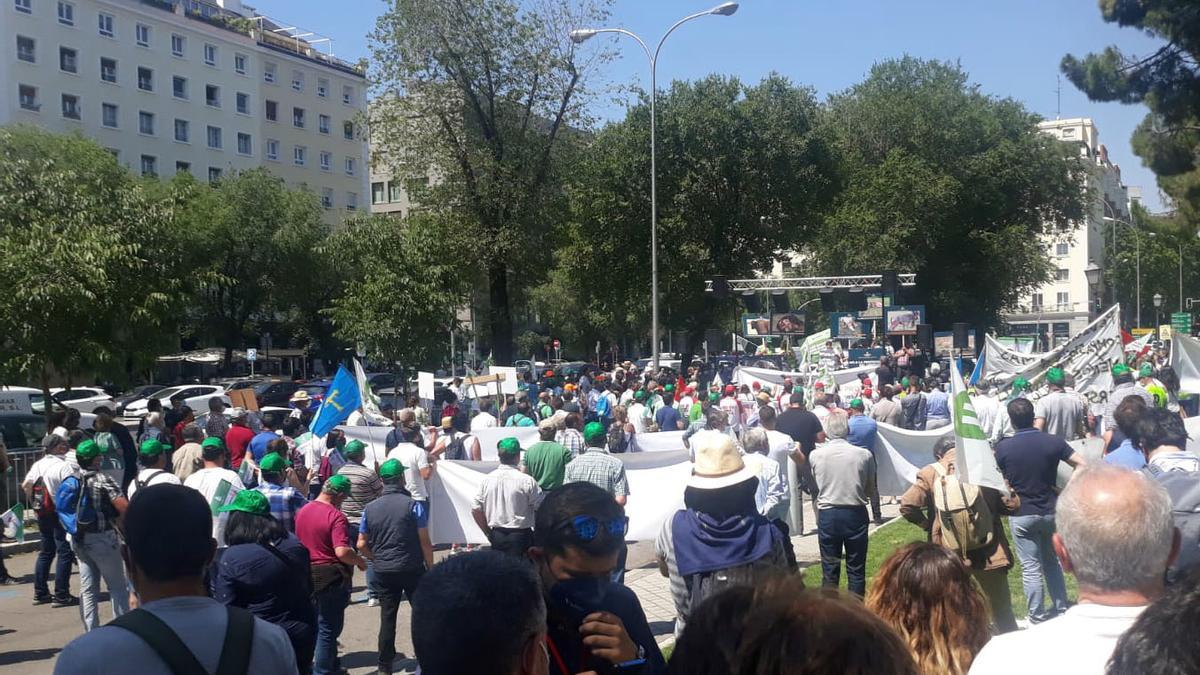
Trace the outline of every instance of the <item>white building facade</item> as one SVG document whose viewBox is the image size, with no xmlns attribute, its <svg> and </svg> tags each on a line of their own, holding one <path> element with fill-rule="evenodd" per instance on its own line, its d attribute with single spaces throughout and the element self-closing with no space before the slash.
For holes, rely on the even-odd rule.
<svg viewBox="0 0 1200 675">
<path fill-rule="evenodd" d="M 1113 227 L 1126 227 L 1118 221 L 1130 222 L 1130 190 L 1122 183 L 1120 168 L 1110 161 L 1105 146 L 1099 143 L 1099 132 L 1091 118 L 1072 118 L 1039 123 L 1040 130 L 1062 141 L 1077 144 L 1081 160 L 1089 166 L 1088 187 L 1092 193 L 1086 217 L 1072 228 L 1045 234 L 1042 239 L 1055 269 L 1053 279 L 1025 297 L 1004 316 L 1010 336 L 1037 337 L 1036 348 L 1042 351 L 1064 342 L 1085 327 L 1095 315 L 1095 301 L 1103 292 L 1103 288 L 1090 287 L 1084 270 L 1093 262 L 1102 269 L 1106 266 L 1106 242 Z"/>
<path fill-rule="evenodd" d="M 347 212 L 366 207 L 368 170 L 365 134 L 358 127 L 364 117 L 367 91 L 366 70 L 320 51 L 328 41 L 256 14 L 235 0 L 0 0 L 0 124 L 31 123 L 59 133 L 79 132 L 109 149 L 123 164 L 140 173 L 165 178 L 185 170 L 200 179 L 217 180 L 230 171 L 264 167 L 294 187 L 307 188 L 320 197 L 330 223 L 340 222 Z"/>
</svg>

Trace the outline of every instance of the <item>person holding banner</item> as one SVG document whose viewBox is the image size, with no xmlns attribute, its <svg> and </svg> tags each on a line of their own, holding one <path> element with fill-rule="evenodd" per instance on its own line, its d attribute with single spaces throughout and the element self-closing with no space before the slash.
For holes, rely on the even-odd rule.
<svg viewBox="0 0 1200 675">
<path fill-rule="evenodd" d="M 1077 394 L 1065 392 L 1066 376 L 1062 368 L 1052 367 L 1046 372 L 1046 381 L 1049 393 L 1039 398 L 1035 404 L 1035 419 L 1034 424 L 1036 428 L 1069 442 L 1080 437 L 1085 421 L 1086 409 L 1083 399 Z"/>
<path fill-rule="evenodd" d="M 535 511 L 542 500 L 543 492 L 534 479 L 518 469 L 522 449 L 518 440 L 511 437 L 503 439 L 497 444 L 497 448 L 500 465 L 485 477 L 474 500 L 472 515 L 476 523 L 487 538 L 494 550 L 517 557 L 524 557 L 533 542 L 533 529 Z"/>
<path fill-rule="evenodd" d="M 202 444 L 202 459 L 205 467 L 193 473 L 184 481 L 184 485 L 199 492 L 210 505 L 213 519 L 213 537 L 217 540 L 218 555 L 213 564 L 218 564 L 221 551 L 225 546 L 223 533 L 226 517 L 219 511 L 220 507 L 232 502 L 237 493 L 246 488 L 238 473 L 225 468 L 227 457 L 226 449 L 219 439 L 207 438 Z"/>
</svg>

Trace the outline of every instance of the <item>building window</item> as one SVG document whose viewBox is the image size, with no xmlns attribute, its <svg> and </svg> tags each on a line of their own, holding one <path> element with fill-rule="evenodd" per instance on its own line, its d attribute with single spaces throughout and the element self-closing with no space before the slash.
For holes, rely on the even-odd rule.
<svg viewBox="0 0 1200 675">
<path fill-rule="evenodd" d="M 154 114 L 146 111 L 139 111 L 139 133 L 147 135 L 152 135 L 155 133 L 154 126 Z"/>
<path fill-rule="evenodd" d="M 346 175 L 350 176 L 354 176 L 356 171 L 356 163 L 355 159 L 351 157 L 346 157 L 344 163 L 345 171 Z"/>
<path fill-rule="evenodd" d="M 221 127 L 209 126 L 207 126 L 207 144 L 209 148 L 216 149 L 222 149 L 222 132 Z"/>
<path fill-rule="evenodd" d="M 318 97 L 323 98 L 327 98 L 328 94 L 329 84 L 329 80 L 324 78 L 319 78 L 317 82 L 317 93 Z"/>
<path fill-rule="evenodd" d="M 14 9 L 19 12 L 28 14 L 32 14 L 31 0 L 14 0 Z"/>
<path fill-rule="evenodd" d="M 186 173 L 190 174 L 190 163 L 183 161 L 176 161 L 175 168 L 176 166 L 176 173 Z"/>
<path fill-rule="evenodd" d="M 115 36 L 114 29 L 114 16 L 104 13 L 98 13 L 98 31 L 101 36 L 112 38 Z"/>
<path fill-rule="evenodd" d="M 151 28 L 147 25 L 138 23 L 135 26 L 136 44 L 143 47 L 150 47 Z"/>
<path fill-rule="evenodd" d="M 398 181 L 389 181 L 388 186 L 388 200 L 390 203 L 394 203 L 402 201 L 402 184 Z"/>
<path fill-rule="evenodd" d="M 292 88 L 297 91 L 303 91 L 304 87 L 304 75 L 302 71 L 294 70 L 292 76 Z"/>
<path fill-rule="evenodd" d="M 1043 295 L 1040 293 L 1036 293 L 1031 295 L 1031 303 L 1033 311 L 1041 311 L 1043 304 Z"/>
<path fill-rule="evenodd" d="M 36 63 L 35 41 L 33 38 L 17 35 L 17 55 L 19 60 L 31 63 Z"/>
<path fill-rule="evenodd" d="M 294 162 L 296 165 L 303 166 L 306 161 L 306 148 L 303 146 L 294 146 Z"/>
<path fill-rule="evenodd" d="M 100 74 L 102 81 L 113 83 L 117 83 L 117 63 L 115 59 L 101 57 L 100 62 Z"/>
<path fill-rule="evenodd" d="M 153 73 L 152 69 L 144 67 L 138 67 L 138 88 L 141 90 L 151 92 L 153 91 Z"/>
<path fill-rule="evenodd" d="M 298 128 L 304 128 L 305 124 L 305 111 L 303 108 L 295 107 L 293 109 L 293 125 Z"/>
<path fill-rule="evenodd" d="M 245 75 L 247 68 L 247 56 L 244 54 L 236 53 L 234 59 L 234 69 L 237 74 Z"/>
<path fill-rule="evenodd" d="M 343 135 L 346 140 L 354 140 L 354 123 L 351 121 L 345 121 L 343 127 Z"/>
<path fill-rule="evenodd" d="M 1056 281 L 1069 281 L 1069 270 L 1065 268 L 1060 268 L 1056 270 Z"/>
<path fill-rule="evenodd" d="M 324 151 L 320 153 L 320 168 L 325 171 L 330 171 L 332 163 L 332 154 L 329 152 L 324 152 Z"/>
<path fill-rule="evenodd" d="M 157 177 L 157 160 L 155 156 L 147 155 L 141 155 L 141 172 L 143 176 L 152 177 Z"/>
<path fill-rule="evenodd" d="M 236 94 L 236 112 L 249 115 L 249 95 L 238 91 Z"/>
<path fill-rule="evenodd" d="M 220 107 L 220 87 L 213 85 L 206 85 L 205 91 L 206 99 L 206 105 L 213 107 Z"/>
<path fill-rule="evenodd" d="M 186 100 L 188 96 L 187 79 L 180 76 L 173 76 L 172 83 L 173 97 Z"/>
<path fill-rule="evenodd" d="M 265 153 L 266 158 L 270 160 L 278 160 L 279 140 L 269 139 L 266 142 Z"/>
<path fill-rule="evenodd" d="M 35 112 L 40 110 L 40 105 L 37 101 L 37 88 L 33 86 L 21 84 L 19 87 L 19 104 L 21 109 Z"/>
<path fill-rule="evenodd" d="M 263 76 L 266 83 L 274 84 L 276 81 L 276 75 L 277 67 L 275 63 L 266 62 L 264 66 Z"/>
<path fill-rule="evenodd" d="M 323 188 L 321 196 L 321 205 L 326 209 L 333 209 L 333 191 L 329 188 Z"/>
<path fill-rule="evenodd" d="M 327 115 L 319 115 L 318 122 L 318 129 L 320 133 L 325 134 L 329 134 L 330 130 L 331 118 Z"/>
<path fill-rule="evenodd" d="M 343 87 L 343 94 L 342 92 L 343 103 L 347 105 L 353 105 L 355 92 L 353 87 L 348 85 Z"/>
<path fill-rule="evenodd" d="M 60 47 L 60 70 L 71 73 L 77 73 L 77 50 L 66 47 Z"/>
<path fill-rule="evenodd" d="M 357 194 L 353 192 L 346 192 L 346 210 L 353 211 L 357 209 Z"/>
<path fill-rule="evenodd" d="M 177 142 L 190 143 L 190 125 L 189 121 L 181 119 L 174 119 L 174 137 Z"/>
<path fill-rule="evenodd" d="M 183 57 L 185 53 L 186 41 L 186 37 L 176 34 L 171 34 L 171 50 L 173 55 L 179 57 Z"/>
<path fill-rule="evenodd" d="M 372 204 L 379 204 L 384 203 L 385 192 L 384 183 L 382 182 L 373 182 L 371 185 L 371 192 Z"/>
<path fill-rule="evenodd" d="M 246 155 L 252 155 L 252 140 L 250 135 L 245 133 L 237 133 L 237 150 L 239 154 Z"/>
<path fill-rule="evenodd" d="M 1071 304 L 1069 298 L 1069 292 L 1058 292 L 1056 296 L 1056 301 L 1059 311 L 1065 311 L 1071 309 Z"/>
<path fill-rule="evenodd" d="M 275 101 L 267 100 L 265 102 L 265 116 L 268 121 L 277 121 L 278 104 Z"/>
<path fill-rule="evenodd" d="M 120 152 L 117 148 L 106 147 L 105 149 L 115 160 L 119 161 L 120 157 Z"/>
<path fill-rule="evenodd" d="M 62 94 L 61 100 L 62 106 L 62 116 L 69 119 L 80 120 L 81 116 L 78 96 L 67 94 Z"/>
<path fill-rule="evenodd" d="M 222 169 L 215 167 L 209 167 L 208 172 L 208 180 L 211 184 L 220 180 L 222 176 Z"/>
<path fill-rule="evenodd" d="M 1069 243 L 1062 242 L 1056 244 L 1056 255 L 1059 257 L 1064 257 L 1068 255 L 1070 246 Z"/>
<path fill-rule="evenodd" d="M 69 26 L 74 26 L 74 7 L 71 3 L 60 1 L 57 4 L 57 14 L 59 23 Z"/>
<path fill-rule="evenodd" d="M 209 43 L 204 43 L 204 64 L 216 67 L 218 55 L 217 46 Z"/>
<path fill-rule="evenodd" d="M 118 107 L 116 104 L 106 103 L 102 103 L 102 122 L 103 126 L 111 128 L 118 128 Z"/>
</svg>

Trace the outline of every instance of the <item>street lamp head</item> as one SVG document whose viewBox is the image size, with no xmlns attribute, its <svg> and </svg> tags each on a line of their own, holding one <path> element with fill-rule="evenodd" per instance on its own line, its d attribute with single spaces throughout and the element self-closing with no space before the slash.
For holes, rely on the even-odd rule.
<svg viewBox="0 0 1200 675">
<path fill-rule="evenodd" d="M 1099 285 L 1101 280 L 1102 270 L 1095 262 L 1090 260 L 1084 271 L 1085 276 L 1089 285 L 1095 287 Z"/>
<path fill-rule="evenodd" d="M 1163 296 L 1159 293 L 1155 293 L 1152 297 L 1153 303 L 1156 308 L 1161 307 L 1163 300 Z"/>
<path fill-rule="evenodd" d="M 569 36 L 572 41 L 577 44 L 581 43 L 595 36 L 599 31 L 592 29 L 575 29 L 570 31 Z"/>
<path fill-rule="evenodd" d="M 728 16 L 733 15 L 738 9 L 740 5 L 736 2 L 726 2 L 710 10 L 708 13 L 713 15 Z"/>
</svg>

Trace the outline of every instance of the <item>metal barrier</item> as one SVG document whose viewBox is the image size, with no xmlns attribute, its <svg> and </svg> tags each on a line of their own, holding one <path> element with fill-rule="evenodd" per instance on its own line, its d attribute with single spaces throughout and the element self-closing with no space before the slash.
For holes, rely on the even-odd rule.
<svg viewBox="0 0 1200 675">
<path fill-rule="evenodd" d="M 39 449 L 9 451 L 8 456 L 11 465 L 9 471 L 4 474 L 3 489 L 0 495 L 0 512 L 6 511 L 19 501 L 24 502 L 24 495 L 21 489 L 20 485 L 33 463 L 43 456 L 43 451 Z M 32 509 L 26 508 L 26 521 L 35 520 Z"/>
</svg>

